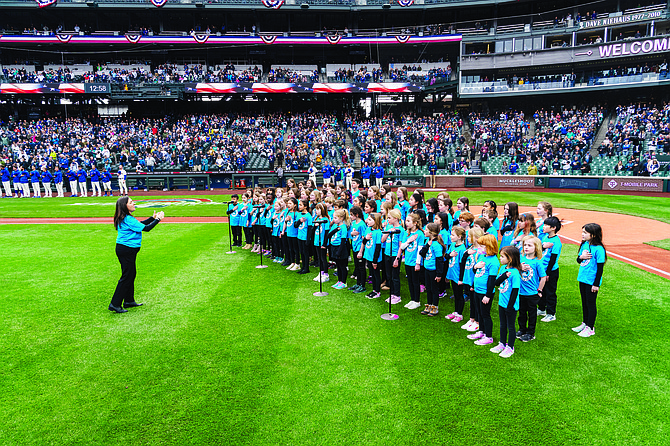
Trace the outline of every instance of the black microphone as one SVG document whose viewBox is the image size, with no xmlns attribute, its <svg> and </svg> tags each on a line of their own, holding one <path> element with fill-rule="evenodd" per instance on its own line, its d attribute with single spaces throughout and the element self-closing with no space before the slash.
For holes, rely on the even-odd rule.
<svg viewBox="0 0 670 446">
<path fill-rule="evenodd" d="M 402 232 L 401 229 L 394 229 L 392 230 L 386 231 L 382 231 L 382 234 L 398 234 Z"/>
</svg>

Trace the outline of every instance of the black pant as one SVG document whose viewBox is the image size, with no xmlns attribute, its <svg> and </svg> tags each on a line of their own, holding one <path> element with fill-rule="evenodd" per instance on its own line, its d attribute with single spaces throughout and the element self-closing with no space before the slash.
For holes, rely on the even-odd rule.
<svg viewBox="0 0 670 446">
<path fill-rule="evenodd" d="M 309 271 L 309 248 L 308 244 L 306 240 L 300 240 L 298 239 L 299 250 L 301 255 L 302 261 L 302 266 L 301 271 Z"/>
<path fill-rule="evenodd" d="M 483 331 L 486 337 L 492 337 L 492 321 L 490 313 L 491 308 L 493 299 L 490 299 L 487 304 L 483 303 L 484 294 L 474 292 L 474 303 L 476 307 L 476 316 L 475 320 L 479 323 L 479 327 L 480 331 Z M 471 297 L 471 308 L 473 304 Z"/>
<path fill-rule="evenodd" d="M 499 306 L 500 335 L 500 342 L 510 347 L 510 348 L 514 348 L 514 343 L 516 338 L 515 333 L 515 328 L 516 312 L 513 308 L 509 309 Z"/>
<path fill-rule="evenodd" d="M 251 245 L 253 242 L 253 235 L 252 228 L 250 227 L 243 227 L 244 231 L 246 244 L 247 244 Z"/>
<path fill-rule="evenodd" d="M 354 256 L 354 273 L 356 276 L 356 281 L 358 286 L 365 288 L 367 276 L 366 271 L 366 260 L 363 258 L 358 259 L 358 252 Z"/>
<path fill-rule="evenodd" d="M 374 263 L 378 266 L 375 268 L 372 261 L 367 261 L 369 272 L 372 277 L 373 292 L 380 292 L 381 281 L 380 272 L 380 263 Z"/>
<path fill-rule="evenodd" d="M 400 296 L 400 289 L 399 266 L 395 269 L 392 264 L 398 259 L 394 256 L 385 256 L 386 266 L 386 274 L 387 280 L 386 282 L 390 289 L 390 294 L 396 296 Z"/>
<path fill-rule="evenodd" d="M 458 285 L 458 282 L 452 280 L 451 283 L 452 290 L 454 294 L 455 308 L 455 312 L 460 315 L 463 316 L 464 304 L 463 285 Z"/>
<path fill-rule="evenodd" d="M 113 296 L 111 302 L 112 306 L 120 307 L 124 303 L 130 303 L 135 302 L 134 295 L 134 281 L 136 277 L 136 258 L 140 248 L 132 248 L 124 245 L 116 244 L 116 254 L 121 265 L 122 273 L 121 277 L 118 282 Z"/>
<path fill-rule="evenodd" d="M 469 284 L 464 283 L 463 285 L 464 301 L 467 296 L 470 302 L 469 307 L 469 318 L 474 320 L 480 323 L 479 313 L 479 309 L 477 305 L 476 300 L 474 296 L 474 291 Z"/>
<path fill-rule="evenodd" d="M 547 273 L 547 278 L 542 295 L 539 300 L 538 307 L 541 311 L 546 311 L 547 314 L 554 315 L 556 314 L 557 300 L 557 285 L 559 277 L 559 269 L 557 269 Z"/>
<path fill-rule="evenodd" d="M 438 283 L 436 282 L 437 272 L 436 270 L 425 269 L 425 282 L 427 298 L 427 304 L 437 306 L 439 305 L 439 298 Z"/>
<path fill-rule="evenodd" d="M 300 255 L 297 236 L 295 237 L 288 237 L 289 246 L 291 263 L 300 263 Z"/>
<path fill-rule="evenodd" d="M 420 302 L 420 290 L 419 271 L 415 271 L 415 266 L 405 265 L 405 269 L 408 281 L 408 286 L 411 300 L 416 302 Z"/>
<path fill-rule="evenodd" d="M 537 318 L 537 305 L 540 299 L 538 294 L 533 295 L 520 295 L 519 298 L 520 299 L 519 304 L 520 307 L 518 319 L 519 327 L 519 331 L 533 335 L 535 334 Z"/>
<path fill-rule="evenodd" d="M 241 246 L 242 244 L 242 227 L 240 226 L 233 226 L 231 227 L 233 238 L 233 246 Z"/>
<path fill-rule="evenodd" d="M 339 259 L 335 259 L 336 264 L 338 281 L 342 283 L 346 284 L 347 280 L 347 274 L 348 272 L 347 267 L 348 261 L 347 256 L 345 253 L 345 258 Z"/>
<path fill-rule="evenodd" d="M 597 314 L 596 301 L 598 292 L 592 292 L 591 289 L 592 285 L 580 282 L 579 285 L 582 303 L 583 321 L 586 325 L 592 329 L 594 328 L 594 326 Z"/>
<path fill-rule="evenodd" d="M 327 250 L 319 246 L 315 246 L 316 256 L 318 265 L 320 272 L 324 274 L 328 274 L 328 273 Z"/>
</svg>

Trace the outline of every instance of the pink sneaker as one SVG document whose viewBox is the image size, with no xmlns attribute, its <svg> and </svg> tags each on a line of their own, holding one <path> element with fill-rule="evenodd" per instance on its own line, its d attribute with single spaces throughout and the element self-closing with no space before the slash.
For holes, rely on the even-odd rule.
<svg viewBox="0 0 670 446">
<path fill-rule="evenodd" d="M 458 323 L 462 321 L 464 319 L 459 315 L 457 314 L 451 321 L 451 322 L 456 323 Z"/>
<path fill-rule="evenodd" d="M 396 295 L 392 295 L 391 298 L 391 304 L 397 304 L 401 302 L 401 297 Z"/>
<path fill-rule="evenodd" d="M 426 291 L 426 287 L 424 285 L 420 285 L 420 292 L 423 293 Z"/>
<path fill-rule="evenodd" d="M 492 337 L 490 338 L 484 336 L 480 339 L 476 341 L 475 340 L 475 345 L 486 345 L 491 344 L 493 343 L 493 339 Z"/>
<path fill-rule="evenodd" d="M 447 319 L 452 320 L 456 315 L 455 311 L 454 313 L 451 313 L 444 317 Z"/>
<path fill-rule="evenodd" d="M 473 340 L 478 340 L 485 337 L 484 333 L 482 331 L 478 331 L 475 333 L 471 334 L 467 336 L 468 339 Z"/>
</svg>

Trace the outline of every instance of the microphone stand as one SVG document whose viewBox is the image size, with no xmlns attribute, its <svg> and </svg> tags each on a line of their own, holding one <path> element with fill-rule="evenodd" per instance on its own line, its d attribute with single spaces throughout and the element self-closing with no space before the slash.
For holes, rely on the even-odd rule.
<svg viewBox="0 0 670 446">
<path fill-rule="evenodd" d="M 391 305 L 392 307 L 391 287 L 389 287 L 389 309 L 388 313 L 385 313 L 381 315 L 381 319 L 392 321 L 392 320 L 396 320 L 400 317 L 396 314 L 392 313 L 392 310 Z M 392 252 L 393 242 L 393 235 L 395 234 L 394 230 L 389 232 L 390 238 L 391 250 Z M 392 277 L 387 277 L 387 281 L 388 280 L 392 281 Z"/>
<path fill-rule="evenodd" d="M 330 293 L 323 291 L 322 284 L 322 273 L 321 268 L 322 264 L 320 258 L 321 256 L 319 255 L 318 267 L 319 271 L 319 291 L 313 293 L 313 296 L 320 297 L 324 297 L 328 295 Z M 324 221 L 313 221 L 314 225 L 318 227 L 316 228 L 315 233 L 315 237 L 316 235 L 316 230 L 318 230 L 320 225 L 326 222 Z M 320 245 L 318 248 L 320 251 L 322 248 Z"/>
<path fill-rule="evenodd" d="M 269 266 L 267 265 L 263 265 L 263 252 L 261 248 L 260 247 L 260 242 L 259 245 L 259 249 L 260 261 L 260 265 L 257 265 L 256 268 L 259 269 L 267 268 Z M 260 209 L 259 210 L 265 206 L 262 205 L 255 205 L 252 207 L 256 208 Z"/>
<path fill-rule="evenodd" d="M 232 245 L 231 225 L 231 219 L 230 214 L 227 214 L 229 220 L 228 224 L 229 234 L 229 251 L 225 253 L 228 254 L 234 254 L 237 252 L 233 250 Z M 223 204 L 230 204 L 230 202 L 223 202 Z"/>
</svg>

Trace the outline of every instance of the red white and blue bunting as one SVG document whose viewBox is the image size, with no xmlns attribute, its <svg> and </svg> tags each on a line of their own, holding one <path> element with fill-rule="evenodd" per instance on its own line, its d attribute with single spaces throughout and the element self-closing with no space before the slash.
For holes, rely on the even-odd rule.
<svg viewBox="0 0 670 446">
<path fill-rule="evenodd" d="M 331 44 L 335 44 L 339 43 L 342 37 L 341 35 L 327 35 L 326 37 L 329 43 Z"/>
<path fill-rule="evenodd" d="M 39 8 L 43 8 L 51 5 L 57 3 L 57 0 L 36 0 L 37 4 L 38 4 Z"/>
<path fill-rule="evenodd" d="M 137 34 L 133 35 L 126 34 L 125 36 L 128 42 L 134 44 L 138 43 L 140 40 L 142 36 L 141 34 Z"/>
<path fill-rule="evenodd" d="M 157 7 L 161 7 L 165 5 L 167 2 L 167 0 L 150 0 L 153 5 Z"/>
<path fill-rule="evenodd" d="M 72 38 L 72 34 L 56 34 L 56 36 L 60 42 L 64 43 L 68 43 L 71 39 Z"/>
<path fill-rule="evenodd" d="M 192 36 L 195 41 L 200 44 L 204 44 L 209 39 L 210 35 L 208 34 L 199 34 L 193 33 Z"/>
<path fill-rule="evenodd" d="M 395 37 L 398 42 L 403 44 L 408 42 L 410 39 L 410 35 L 397 35 L 399 36 L 395 36 Z"/>
<path fill-rule="evenodd" d="M 265 44 L 273 44 L 276 40 L 278 36 L 276 35 L 261 35 L 260 37 Z"/>
<path fill-rule="evenodd" d="M 398 2 L 399 6 L 403 7 L 407 7 L 411 6 L 414 2 L 414 0 L 398 0 Z"/>
<path fill-rule="evenodd" d="M 275 9 L 279 9 L 284 4 L 285 0 L 262 0 L 263 5 L 267 8 Z"/>
</svg>

